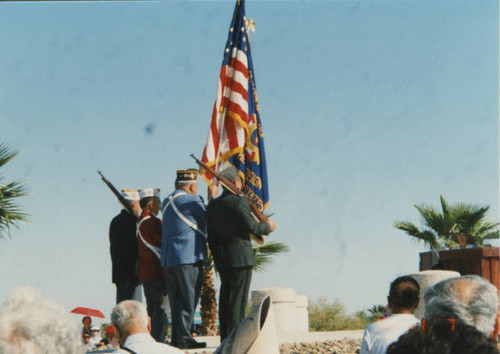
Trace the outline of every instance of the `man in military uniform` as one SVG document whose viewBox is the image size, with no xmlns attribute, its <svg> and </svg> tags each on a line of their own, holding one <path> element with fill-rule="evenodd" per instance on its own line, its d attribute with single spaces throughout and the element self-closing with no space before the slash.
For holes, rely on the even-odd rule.
<svg viewBox="0 0 500 354">
<path fill-rule="evenodd" d="M 171 306 L 172 330 L 171 344 L 181 349 L 202 348 L 206 346 L 206 342 L 198 342 L 192 337 L 191 328 L 194 318 L 195 310 L 199 300 L 204 277 L 203 267 L 206 257 L 207 250 L 206 241 L 206 208 L 202 197 L 197 195 L 198 181 L 198 170 L 189 169 L 187 170 L 178 170 L 175 183 L 175 190 L 163 202 L 162 244 L 161 263 L 165 270 L 166 285 Z"/>
<path fill-rule="evenodd" d="M 121 213 L 114 217 L 110 224 L 109 234 L 110 246 L 110 251 L 112 263 L 112 281 L 116 286 L 116 303 L 129 299 L 141 301 L 141 286 L 137 276 L 138 252 L 138 247 L 136 235 L 136 228 L 137 218 L 140 213 L 139 196 L 136 191 L 124 188 L 121 192 L 122 196 L 130 203 L 135 215 L 130 214 L 127 210 L 122 208 Z"/>
<path fill-rule="evenodd" d="M 151 318 L 151 335 L 157 342 L 165 342 L 166 338 L 168 322 L 167 315 L 162 305 L 166 294 L 166 290 L 163 270 L 160 263 L 161 241 L 161 220 L 156 216 L 161 209 L 160 190 L 149 188 L 143 190 L 139 190 L 142 212 L 137 225 L 137 235 L 139 247 L 139 256 L 138 277 L 144 288 L 148 313 Z"/>
<path fill-rule="evenodd" d="M 223 194 L 209 203 L 207 213 L 208 240 L 214 261 L 221 278 L 221 284 L 219 302 L 219 316 L 221 340 L 222 342 L 230 333 L 244 319 L 252 273 L 252 268 L 255 264 L 255 257 L 249 234 L 266 235 L 275 230 L 276 224 L 271 220 L 261 223 L 255 220 L 252 215 L 248 200 L 245 196 L 237 196 L 224 188 Z M 220 175 L 230 180 L 241 190 L 242 182 L 235 167 L 230 167 L 221 171 Z"/>
</svg>

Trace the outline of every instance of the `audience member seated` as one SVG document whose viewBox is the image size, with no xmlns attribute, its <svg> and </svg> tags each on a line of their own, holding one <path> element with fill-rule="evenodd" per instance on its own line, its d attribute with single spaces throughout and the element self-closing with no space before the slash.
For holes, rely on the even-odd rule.
<svg viewBox="0 0 500 354">
<path fill-rule="evenodd" d="M 85 316 L 82 318 L 83 330 L 82 328 L 82 333 L 86 331 L 86 332 L 90 333 L 91 330 L 92 320 L 90 316 Z"/>
<path fill-rule="evenodd" d="M 56 354 L 69 353 L 75 354 L 84 352 L 81 337 L 81 328 L 78 323 L 70 318 L 69 311 L 52 299 L 43 297 L 41 293 L 30 287 L 23 287 L 15 290 L 3 304 L 0 310 L 0 353 L 7 354 L 14 354 L 21 353 L 25 354 L 46 353 Z"/>
<path fill-rule="evenodd" d="M 433 318 L 449 318 L 457 320 L 467 325 L 474 327 L 487 336 L 496 339 L 498 335 L 498 290 L 488 281 L 478 276 L 472 275 L 467 275 L 447 279 L 435 284 L 426 291 L 423 296 L 425 308 L 425 317 L 428 321 Z"/>
<path fill-rule="evenodd" d="M 96 349 L 101 350 L 107 349 L 110 348 L 109 345 L 109 340 L 106 338 L 102 338 L 96 345 Z"/>
<path fill-rule="evenodd" d="M 498 354 L 500 353 L 494 342 L 483 333 L 472 326 L 468 325 L 457 319 L 436 317 L 430 320 L 422 319 L 422 325 L 401 336 L 398 341 L 390 345 L 386 354 Z"/>
<path fill-rule="evenodd" d="M 380 354 L 385 354 L 388 346 L 411 328 L 420 322 L 413 314 L 419 303 L 419 296 L 420 288 L 418 283 L 410 276 L 404 276 L 396 279 L 391 284 L 388 298 L 388 302 L 391 312 L 390 316 L 377 322 L 372 323 L 366 327 L 363 337 L 361 350 L 361 354 L 375 353 Z"/>
<path fill-rule="evenodd" d="M 156 342 L 150 334 L 151 326 L 151 320 L 148 316 L 146 309 L 142 303 L 134 300 L 125 300 L 116 305 L 112 311 L 111 316 L 112 325 L 115 327 L 115 333 L 122 349 L 115 352 L 125 354 L 132 352 L 139 354 L 184 354 L 184 352 L 176 348 L 160 342 Z"/>
<path fill-rule="evenodd" d="M 90 343 L 91 335 L 90 333 L 84 330 L 82 334 L 82 338 L 84 349 L 87 351 L 89 351 L 95 348 L 95 346 Z"/>
<path fill-rule="evenodd" d="M 90 329 L 91 336 L 90 343 L 91 345 L 95 346 L 100 342 L 102 338 L 100 335 L 100 331 L 99 327 L 94 325 Z"/>
</svg>

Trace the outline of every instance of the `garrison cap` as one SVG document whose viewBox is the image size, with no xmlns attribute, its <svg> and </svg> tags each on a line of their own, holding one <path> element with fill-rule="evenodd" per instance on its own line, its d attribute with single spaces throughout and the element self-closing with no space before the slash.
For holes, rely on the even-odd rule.
<svg viewBox="0 0 500 354">
<path fill-rule="evenodd" d="M 192 183 L 197 181 L 198 175 L 198 170 L 196 169 L 186 169 L 182 170 L 177 170 L 176 175 L 177 173 L 175 184 L 180 185 L 188 185 Z"/>
<path fill-rule="evenodd" d="M 137 191 L 130 189 L 122 189 L 121 192 L 122 195 L 125 200 L 132 201 L 137 201 L 140 199 Z"/>
<path fill-rule="evenodd" d="M 220 172 L 220 176 L 224 177 L 232 181 L 237 178 L 239 178 L 239 175 L 237 169 L 233 166 L 231 166 L 225 169 Z"/>
<path fill-rule="evenodd" d="M 154 188 L 149 188 L 145 189 L 139 189 L 139 193 L 140 199 L 142 199 L 148 197 L 155 197 L 160 198 L 160 189 L 158 188 L 152 189 Z"/>
</svg>

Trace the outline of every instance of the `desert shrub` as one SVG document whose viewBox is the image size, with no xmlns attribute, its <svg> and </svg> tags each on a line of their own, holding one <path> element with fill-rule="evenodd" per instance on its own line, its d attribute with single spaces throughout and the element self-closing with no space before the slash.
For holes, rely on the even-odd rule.
<svg viewBox="0 0 500 354">
<path fill-rule="evenodd" d="M 354 314 L 346 314 L 344 304 L 337 299 L 332 302 L 328 302 L 325 298 L 320 297 L 316 300 L 310 302 L 308 309 L 309 319 L 309 331 L 328 331 L 347 330 L 364 329 L 366 325 L 372 322 L 371 318 L 363 311 L 358 312 Z"/>
</svg>

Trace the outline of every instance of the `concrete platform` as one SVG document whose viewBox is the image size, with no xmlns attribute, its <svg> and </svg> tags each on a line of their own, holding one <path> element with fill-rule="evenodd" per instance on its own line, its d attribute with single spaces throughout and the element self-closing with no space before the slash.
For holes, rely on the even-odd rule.
<svg viewBox="0 0 500 354">
<path fill-rule="evenodd" d="M 361 339 L 363 334 L 363 330 L 355 330 L 351 331 L 318 332 L 285 334 L 277 336 L 280 344 L 291 343 L 298 343 L 302 342 L 304 343 L 323 342 L 329 340 L 340 340 L 344 338 L 355 339 Z M 204 354 L 213 353 L 220 344 L 220 336 L 202 336 L 195 339 L 198 341 L 207 343 L 207 347 L 203 349 L 198 349 L 186 350 L 186 353 L 195 354 Z"/>
</svg>

